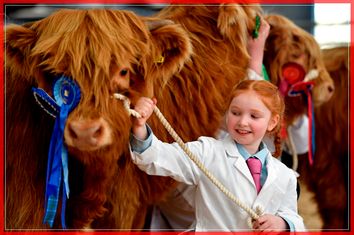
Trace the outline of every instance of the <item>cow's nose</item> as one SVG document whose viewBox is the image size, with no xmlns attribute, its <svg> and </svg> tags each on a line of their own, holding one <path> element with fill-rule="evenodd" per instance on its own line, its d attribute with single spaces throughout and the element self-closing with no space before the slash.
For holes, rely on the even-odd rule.
<svg viewBox="0 0 354 235">
<path fill-rule="evenodd" d="M 101 127 L 100 123 L 93 123 L 89 125 L 82 125 L 81 123 L 77 123 L 73 122 L 69 124 L 69 132 L 72 138 L 78 140 L 85 140 L 94 143 L 96 138 L 97 139 L 100 135 L 101 132 L 102 134 L 102 125 Z"/>
<path fill-rule="evenodd" d="M 104 121 L 101 119 L 96 120 L 76 121 L 70 121 L 67 127 L 67 131 L 65 135 L 65 139 L 68 145 L 71 146 L 76 147 L 83 150 L 90 150 L 99 148 L 105 145 L 109 144 L 108 131 Z"/>
<path fill-rule="evenodd" d="M 330 84 L 330 86 L 329 84 L 327 88 L 329 93 L 333 93 L 335 89 L 334 85 L 332 84 Z"/>
</svg>

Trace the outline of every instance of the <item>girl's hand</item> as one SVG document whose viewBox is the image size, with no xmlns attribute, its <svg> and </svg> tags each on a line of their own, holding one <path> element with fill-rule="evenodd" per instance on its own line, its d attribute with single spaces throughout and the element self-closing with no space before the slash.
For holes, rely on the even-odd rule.
<svg viewBox="0 0 354 235">
<path fill-rule="evenodd" d="M 261 24 L 259 29 L 258 38 L 253 38 L 250 34 L 248 41 L 248 51 L 250 55 L 250 63 L 249 68 L 253 70 L 260 75 L 262 74 L 262 67 L 263 57 L 265 45 L 266 40 L 269 34 L 270 28 L 270 26 L 267 21 L 264 20 L 264 18 L 261 18 Z"/>
<path fill-rule="evenodd" d="M 281 217 L 269 214 L 265 214 L 265 215 L 260 216 L 257 220 L 253 221 L 253 229 L 257 231 L 266 232 L 282 232 L 287 231 L 287 224 L 284 219 L 281 218 Z"/>
<path fill-rule="evenodd" d="M 132 133 L 138 138 L 142 140 L 146 139 L 147 135 L 146 127 L 145 126 L 146 122 L 152 114 L 157 102 L 156 98 L 152 98 L 152 99 L 145 97 L 141 97 L 137 102 L 134 109 L 142 116 L 139 118 L 135 118 L 133 122 Z"/>
</svg>

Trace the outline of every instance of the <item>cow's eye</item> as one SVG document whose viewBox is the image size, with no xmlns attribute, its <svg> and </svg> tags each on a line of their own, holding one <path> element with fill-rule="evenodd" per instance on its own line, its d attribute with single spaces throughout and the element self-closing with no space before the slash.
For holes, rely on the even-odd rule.
<svg viewBox="0 0 354 235">
<path fill-rule="evenodd" d="M 120 76 L 124 77 L 125 76 L 128 74 L 128 69 L 123 69 L 121 70 L 120 71 Z"/>
<path fill-rule="evenodd" d="M 112 76 L 111 83 L 111 87 L 112 91 L 115 91 L 129 88 L 129 83 L 130 79 L 129 74 L 130 76 L 130 70 L 126 67 L 122 67 L 119 69 L 115 70 Z"/>
</svg>

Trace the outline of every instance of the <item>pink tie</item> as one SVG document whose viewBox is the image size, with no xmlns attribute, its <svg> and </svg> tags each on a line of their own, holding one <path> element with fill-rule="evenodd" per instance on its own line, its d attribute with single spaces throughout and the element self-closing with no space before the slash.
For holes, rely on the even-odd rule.
<svg viewBox="0 0 354 235">
<path fill-rule="evenodd" d="M 253 157 L 251 157 L 247 160 L 247 164 L 249 168 L 253 178 L 257 191 L 258 194 L 261 188 L 260 179 L 262 165 L 261 161 L 257 158 Z"/>
</svg>

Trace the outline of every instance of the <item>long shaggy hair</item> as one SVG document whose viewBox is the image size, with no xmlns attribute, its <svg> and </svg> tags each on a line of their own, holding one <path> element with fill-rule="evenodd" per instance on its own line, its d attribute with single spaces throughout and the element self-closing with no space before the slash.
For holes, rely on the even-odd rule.
<svg viewBox="0 0 354 235">
<path fill-rule="evenodd" d="M 67 214 L 67 223 L 70 228 L 78 228 L 91 227 L 127 229 L 143 227 L 146 208 L 153 200 L 170 186 L 169 179 L 156 180 L 160 177 L 148 177 L 137 169 L 130 160 L 128 145 L 130 126 L 130 119 L 120 102 L 110 98 L 117 87 L 112 84 L 112 67 L 123 64 L 133 71 L 129 65 L 140 63 L 145 66 L 151 46 L 145 24 L 132 13 L 126 12 L 95 10 L 83 11 L 63 10 L 45 19 L 26 26 L 11 26 L 7 28 L 6 103 L 6 229 L 19 228 L 23 229 L 42 228 L 44 190 L 47 156 L 53 121 L 34 101 L 30 87 L 42 87 L 50 93 L 54 76 L 62 74 L 74 78 L 81 88 L 82 96 L 80 104 L 71 114 L 67 122 L 69 126 L 73 120 L 80 119 L 95 120 L 102 116 L 111 131 L 111 142 L 94 151 L 86 151 L 69 145 L 69 156 L 71 194 L 68 201 Z M 133 77 L 143 86 L 145 81 L 140 77 Z M 57 219 L 55 227 L 60 226 Z"/>
<path fill-rule="evenodd" d="M 154 87 L 164 87 L 154 93 L 158 101 L 158 106 L 179 134 L 184 141 L 196 140 L 200 135 L 214 136 L 220 127 L 223 116 L 226 110 L 227 97 L 233 86 L 246 77 L 246 72 L 249 62 L 249 55 L 247 51 L 247 42 L 248 36 L 254 27 L 256 14 L 261 14 L 261 9 L 257 6 L 241 6 L 236 4 L 218 6 L 191 6 L 183 7 L 172 6 L 164 9 L 158 13 L 157 17 L 170 20 L 180 24 L 186 30 L 193 46 L 193 53 L 190 60 L 186 62 L 182 70 L 166 83 L 156 82 Z M 166 140 L 173 141 L 166 131 L 153 129 L 157 132 L 158 137 Z M 150 125 L 161 129 L 157 119 L 153 117 Z"/>
<path fill-rule="evenodd" d="M 71 191 L 68 202 L 66 220 L 69 228 L 118 229 L 142 229 L 149 206 L 162 198 L 176 184 L 170 178 L 148 176 L 137 168 L 131 161 L 129 147 L 131 120 L 121 102 L 112 98 L 113 93 L 119 92 L 127 95 L 134 103 L 139 96 L 157 96 L 159 107 L 185 141 L 193 140 L 202 135 L 213 135 L 220 125 L 224 111 L 225 96 L 237 82 L 245 77 L 249 57 L 246 50 L 246 37 L 254 26 L 254 17 L 260 8 L 235 5 L 189 7 L 172 6 L 154 17 L 144 18 L 127 11 L 97 10 L 62 10 L 42 20 L 21 26 L 15 25 L 6 27 L 6 205 L 5 209 L 6 229 L 30 229 L 49 228 L 43 225 L 45 180 L 48 148 L 54 120 L 35 103 L 30 87 L 39 87 L 51 94 L 55 75 L 66 75 L 76 81 L 81 89 L 82 96 L 79 104 L 69 115 L 64 132 L 64 137 L 69 153 L 69 178 Z M 149 123 L 157 136 L 166 141 L 172 141 L 156 118 Z M 91 137 L 99 144 L 91 145 L 87 139 L 83 141 L 79 138 L 83 129 L 85 134 L 95 127 L 97 131 Z M 60 228 L 58 217 L 53 227 Z M 156 61 L 161 56 L 165 57 L 162 63 Z"/>
</svg>

